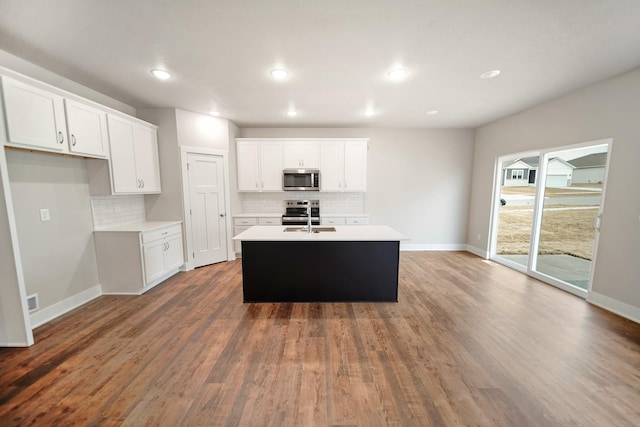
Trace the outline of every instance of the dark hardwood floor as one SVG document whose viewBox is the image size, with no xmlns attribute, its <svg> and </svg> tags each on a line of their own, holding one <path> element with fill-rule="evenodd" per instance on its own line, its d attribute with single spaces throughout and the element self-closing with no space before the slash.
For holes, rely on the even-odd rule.
<svg viewBox="0 0 640 427">
<path fill-rule="evenodd" d="M 35 346 L 24 349 L 0 349 L 0 426 L 51 425 L 272 426 L 640 426 L 640 326 L 519 273 L 464 252 L 405 252 L 401 254 L 399 303 L 242 304 L 240 261 L 218 264 L 175 276 L 141 297 L 104 296 L 35 330 Z"/>
</svg>

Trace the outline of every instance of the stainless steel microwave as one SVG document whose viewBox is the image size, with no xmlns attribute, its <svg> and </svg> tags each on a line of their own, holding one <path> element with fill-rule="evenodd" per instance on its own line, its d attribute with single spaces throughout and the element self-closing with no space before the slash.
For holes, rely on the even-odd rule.
<svg viewBox="0 0 640 427">
<path fill-rule="evenodd" d="M 288 191 L 319 191 L 320 183 L 320 171 L 317 169 L 283 169 L 283 190 Z"/>
</svg>

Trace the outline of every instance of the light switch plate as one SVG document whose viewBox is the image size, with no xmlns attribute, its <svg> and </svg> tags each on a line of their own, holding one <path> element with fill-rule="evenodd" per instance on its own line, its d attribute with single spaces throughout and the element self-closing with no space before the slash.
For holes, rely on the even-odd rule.
<svg viewBox="0 0 640 427">
<path fill-rule="evenodd" d="M 40 218 L 42 222 L 49 221 L 50 219 L 50 213 L 49 209 L 40 209 Z"/>
</svg>

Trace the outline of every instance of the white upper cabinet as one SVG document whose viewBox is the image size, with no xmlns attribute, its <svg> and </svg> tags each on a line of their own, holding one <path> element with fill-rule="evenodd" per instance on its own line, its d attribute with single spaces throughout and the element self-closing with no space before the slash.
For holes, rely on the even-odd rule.
<svg viewBox="0 0 640 427">
<path fill-rule="evenodd" d="M 366 192 L 367 152 L 368 138 L 314 138 L 304 139 L 238 138 L 236 143 L 237 155 L 238 187 L 239 191 L 282 191 L 282 169 L 308 168 L 320 170 L 320 191 L 329 192 Z"/>
<path fill-rule="evenodd" d="M 317 169 L 319 166 L 319 145 L 317 141 L 285 141 L 283 145 L 284 168 L 296 168 Z"/>
<path fill-rule="evenodd" d="M 110 157 L 110 166 L 112 189 L 112 194 L 142 193 L 141 194 L 157 193 L 161 192 L 160 183 L 159 165 L 156 130 L 135 122 L 120 117 L 108 115 L 108 130 L 111 156 Z"/>
<path fill-rule="evenodd" d="M 45 151 L 74 154 L 82 156 L 104 158 L 108 158 L 108 139 L 106 119 L 106 112 L 81 102 L 69 99 L 47 90 L 7 77 L 2 77 L 5 110 L 8 132 L 8 145 Z"/>
<path fill-rule="evenodd" d="M 320 175 L 321 191 L 328 192 L 366 192 L 367 149 L 367 139 L 353 139 L 351 140 L 325 140 L 320 143 Z"/>
<path fill-rule="evenodd" d="M 282 146 L 281 142 L 277 141 L 260 142 L 252 140 L 238 140 L 236 145 L 237 153 L 238 191 L 282 191 L 282 171 L 283 167 L 282 156 Z"/>
<path fill-rule="evenodd" d="M 344 144 L 344 191 L 362 192 L 366 191 L 367 167 L 367 141 L 346 141 Z"/>
<path fill-rule="evenodd" d="M 71 152 L 94 157 L 107 158 L 109 153 L 108 146 L 108 134 L 107 127 L 106 112 L 82 103 L 65 98 L 65 107 L 69 140 L 69 148 Z"/>
<path fill-rule="evenodd" d="M 2 83 L 5 115 L 7 126 L 8 140 L 7 145 L 63 153 L 69 152 L 65 122 L 63 97 L 48 91 L 2 76 Z"/>
</svg>

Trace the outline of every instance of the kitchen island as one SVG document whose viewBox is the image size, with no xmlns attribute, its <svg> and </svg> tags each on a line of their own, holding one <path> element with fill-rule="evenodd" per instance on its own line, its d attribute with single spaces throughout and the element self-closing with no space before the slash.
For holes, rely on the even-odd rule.
<svg viewBox="0 0 640 427">
<path fill-rule="evenodd" d="M 266 226 L 254 226 L 234 237 L 242 243 L 243 302 L 398 302 L 399 243 L 407 237 L 387 226 L 356 226 L 312 227 L 315 232 L 297 231 L 302 227 Z"/>
</svg>

